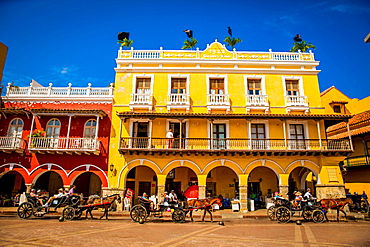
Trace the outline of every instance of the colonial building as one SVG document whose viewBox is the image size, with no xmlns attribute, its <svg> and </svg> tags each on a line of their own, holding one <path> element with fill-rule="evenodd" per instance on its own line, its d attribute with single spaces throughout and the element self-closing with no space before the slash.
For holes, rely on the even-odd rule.
<svg viewBox="0 0 370 247">
<path fill-rule="evenodd" d="M 349 113 L 355 115 L 348 121 L 350 132 L 348 132 L 347 125 L 344 121 L 328 128 L 327 133 L 328 138 L 337 140 L 342 139 L 346 139 L 350 133 L 350 135 L 353 142 L 354 152 L 348 157 L 340 163 L 342 170 L 346 190 L 351 193 L 358 192 L 359 194 L 365 191 L 370 194 L 370 110 L 370 96 L 363 99 L 349 98 L 333 86 L 321 93 L 322 101 L 326 106 L 329 112 L 336 114 Z"/>
<path fill-rule="evenodd" d="M 206 193 L 231 199 L 239 198 L 243 211 L 247 209 L 247 199 L 250 193 L 261 193 L 264 197 L 269 190 L 282 192 L 286 198 L 295 190 L 311 187 L 318 198 L 344 196 L 344 187 L 341 173 L 338 163 L 353 151 L 350 139 L 327 140 L 325 129 L 329 126 L 351 117 L 347 114 L 327 114 L 321 100 L 317 74 L 319 62 L 315 60 L 313 53 L 228 51 L 221 43 L 215 41 L 204 50 L 179 51 L 165 50 L 119 50 L 117 59 L 115 90 L 112 112 L 112 124 L 109 157 L 109 183 L 112 191 L 123 191 L 127 188 L 133 189 L 136 195 L 144 192 L 160 196 L 164 191 L 173 189 L 178 192 L 194 184 L 199 185 L 199 198 L 206 198 Z"/>
<path fill-rule="evenodd" d="M 43 87 L 32 80 L 30 87 L 20 87 L 10 84 L 6 87 L 6 94 L 3 98 L 4 106 L 0 110 L 0 192 L 4 195 L 11 196 L 19 192 L 23 192 L 32 188 L 46 190 L 53 193 L 60 187 L 68 187 L 72 184 L 77 185 L 77 191 L 86 195 L 99 193 L 103 187 L 110 187 L 107 172 L 108 146 L 110 135 L 112 101 L 113 97 L 113 87 L 99 88 L 89 87 L 74 87 L 70 84 L 66 87 L 53 87 L 51 83 L 48 87 Z"/>
</svg>

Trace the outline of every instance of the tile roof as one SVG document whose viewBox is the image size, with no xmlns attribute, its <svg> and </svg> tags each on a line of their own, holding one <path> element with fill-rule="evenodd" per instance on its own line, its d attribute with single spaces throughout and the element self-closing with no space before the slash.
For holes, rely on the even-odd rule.
<svg viewBox="0 0 370 247">
<path fill-rule="evenodd" d="M 352 130 L 350 130 L 351 136 L 354 137 L 354 136 L 363 134 L 368 133 L 370 132 L 370 124 L 369 126 L 365 126 Z M 347 138 L 348 136 L 348 131 L 344 132 L 330 136 L 327 137 L 330 139 L 340 139 Z"/>
<path fill-rule="evenodd" d="M 362 124 L 370 124 L 365 122 L 370 122 L 370 110 L 367 111 L 354 115 L 348 122 L 350 126 L 350 128 L 355 125 Z M 329 127 L 327 130 L 328 133 L 331 132 L 338 130 L 345 129 L 347 128 L 347 126 L 346 122 L 341 122 L 339 123 Z"/>
<path fill-rule="evenodd" d="M 229 118 L 227 119 L 236 118 L 244 118 L 242 119 L 251 118 L 265 118 L 300 119 L 315 119 L 338 120 L 344 120 L 348 119 L 352 117 L 351 115 L 337 114 L 226 114 L 204 113 L 151 113 L 147 112 L 143 113 L 139 112 L 117 112 L 117 116 L 131 118 L 140 117 L 144 117 L 148 118 L 152 117 L 165 118 L 169 117 L 176 118 L 181 118 L 179 117 L 188 118 L 211 118 L 222 119 Z"/>
<path fill-rule="evenodd" d="M 102 110 L 98 110 L 74 109 L 53 109 L 37 108 L 33 108 L 35 109 L 30 109 L 30 112 L 40 114 L 61 114 L 61 115 L 65 114 L 69 114 L 88 115 L 95 115 L 106 116 L 107 114 Z"/>
</svg>

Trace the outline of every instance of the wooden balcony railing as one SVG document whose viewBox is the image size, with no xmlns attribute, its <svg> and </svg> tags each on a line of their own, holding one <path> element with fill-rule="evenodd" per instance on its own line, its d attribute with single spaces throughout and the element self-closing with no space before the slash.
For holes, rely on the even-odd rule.
<svg viewBox="0 0 370 247">
<path fill-rule="evenodd" d="M 328 140 L 308 139 L 297 140 L 287 139 L 288 140 L 280 139 L 266 139 L 256 140 L 252 139 L 230 138 L 215 139 L 207 138 L 176 138 L 172 139 L 162 138 L 136 137 L 121 137 L 120 150 L 138 150 L 142 149 L 155 150 L 163 150 L 167 151 L 176 150 L 194 151 L 201 150 L 207 151 L 211 150 L 246 151 L 327 151 L 352 151 L 349 140 Z"/>
<path fill-rule="evenodd" d="M 342 163 L 342 165 L 348 167 L 355 166 L 370 165 L 370 155 L 363 155 L 361 156 L 355 156 L 346 158 Z"/>
<path fill-rule="evenodd" d="M 28 149 L 32 152 L 49 152 L 47 153 L 54 152 L 67 152 L 81 153 L 83 152 L 87 154 L 91 153 L 98 154 L 100 149 L 100 141 L 96 139 L 92 138 L 65 138 L 67 137 L 60 138 L 38 137 L 31 137 L 29 140 L 29 145 Z"/>
<path fill-rule="evenodd" d="M 7 137 L 2 136 L 4 137 L 0 137 L 0 151 L 9 152 L 15 151 L 18 152 L 23 152 L 23 151 L 25 147 L 25 141 L 22 139 L 18 137 Z"/>
</svg>

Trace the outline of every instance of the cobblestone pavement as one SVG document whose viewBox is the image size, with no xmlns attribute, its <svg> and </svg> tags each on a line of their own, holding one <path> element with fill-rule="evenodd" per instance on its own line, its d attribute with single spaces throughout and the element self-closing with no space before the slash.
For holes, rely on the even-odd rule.
<svg viewBox="0 0 370 247">
<path fill-rule="evenodd" d="M 334 222 L 318 224 L 309 222 L 298 225 L 293 222 L 285 224 L 280 224 L 275 221 L 246 219 L 236 219 L 224 220 L 225 226 L 219 225 L 217 221 L 213 223 L 209 222 L 191 222 L 187 219 L 185 223 L 174 223 L 168 219 L 153 219 L 143 224 L 134 223 L 126 217 L 112 217 L 108 220 L 79 220 L 59 222 L 57 216 L 45 216 L 41 218 L 32 218 L 23 220 L 16 217 L 0 216 L 0 246 L 106 246 L 234 246 L 272 246 L 276 247 L 283 246 L 342 246 L 370 246 L 370 221 L 353 222 Z"/>
</svg>

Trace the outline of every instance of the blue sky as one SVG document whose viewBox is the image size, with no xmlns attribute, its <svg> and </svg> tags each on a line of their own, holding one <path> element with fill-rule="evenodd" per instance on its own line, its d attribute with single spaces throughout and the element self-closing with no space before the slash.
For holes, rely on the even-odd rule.
<svg viewBox="0 0 370 247">
<path fill-rule="evenodd" d="M 245 0 L 223 1 L 218 0 L 206 1 L 197 0 L 179 1 L 167 0 L 161 1 L 73 0 L 0 0 L 0 41 L 9 47 L 2 83 L 14 82 L 17 86 L 28 86 L 31 78 L 46 86 L 51 82 L 56 86 L 66 86 L 71 83 L 75 86 L 87 86 L 88 82 L 95 86 L 105 86 L 114 81 L 115 60 L 119 46 L 117 42 L 117 33 L 123 31 L 130 32 L 130 38 L 134 40 L 133 47 L 140 50 L 151 49 L 180 49 L 186 37 L 183 29 L 193 29 L 194 37 L 199 41 L 197 46 L 202 50 L 217 38 L 221 41 L 227 35 L 227 26 L 232 27 L 234 37 L 240 38 L 244 41 L 236 46 L 236 50 L 257 51 L 290 51 L 295 34 L 300 33 L 304 40 L 314 44 L 318 48 L 314 51 L 316 60 L 320 61 L 319 83 L 322 91 L 333 85 L 351 98 L 363 98 L 370 95 L 370 43 L 364 43 L 364 39 L 370 31 L 370 0 L 288 1 L 255 1 Z"/>
</svg>

